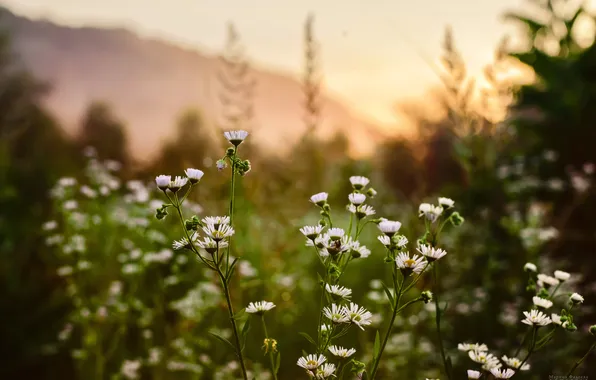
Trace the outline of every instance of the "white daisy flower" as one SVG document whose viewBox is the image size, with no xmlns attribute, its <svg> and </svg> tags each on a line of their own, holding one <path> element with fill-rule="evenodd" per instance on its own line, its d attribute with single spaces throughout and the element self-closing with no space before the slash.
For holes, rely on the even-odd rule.
<svg viewBox="0 0 596 380">
<path fill-rule="evenodd" d="M 536 272 L 537 270 L 537 266 L 535 264 L 527 262 L 524 266 L 524 271 L 530 272 Z"/>
<path fill-rule="evenodd" d="M 306 242 L 306 246 L 312 247 L 312 246 L 316 247 L 320 249 L 324 249 L 329 243 L 330 238 L 327 234 L 323 234 L 318 236 L 313 240 L 315 241 L 308 239 Z"/>
<path fill-rule="evenodd" d="M 408 244 L 408 240 L 405 236 L 401 235 L 397 235 L 399 236 L 393 236 L 392 239 L 396 246 L 401 248 Z"/>
<path fill-rule="evenodd" d="M 327 360 L 325 356 L 321 355 L 317 355 L 311 354 L 304 357 L 298 358 L 297 365 L 308 370 L 314 370 L 318 368 L 320 366 Z"/>
<path fill-rule="evenodd" d="M 201 220 L 203 224 L 208 225 L 214 225 L 215 228 L 218 229 L 220 225 L 226 225 L 230 223 L 230 217 L 228 216 L 208 216 L 206 217 L 205 217 Z"/>
<path fill-rule="evenodd" d="M 432 205 L 427 203 L 422 203 L 419 207 L 419 217 L 425 216 L 424 217 L 431 222 L 435 222 L 442 213 L 443 212 L 443 208 L 439 206 Z"/>
<path fill-rule="evenodd" d="M 325 379 L 331 376 L 335 376 L 334 374 L 336 370 L 336 368 L 335 364 L 330 363 L 326 363 L 317 368 L 316 371 L 316 376 L 315 374 L 316 379 Z"/>
<path fill-rule="evenodd" d="M 209 224 L 202 228 L 205 233 L 215 241 L 220 241 L 226 238 L 233 236 L 235 232 L 233 228 L 229 224 L 220 225 L 218 229 L 214 224 Z"/>
<path fill-rule="evenodd" d="M 570 273 L 569 273 L 562 271 L 558 270 L 554 272 L 554 277 L 559 280 L 563 282 L 563 281 L 567 281 L 571 276 Z"/>
<path fill-rule="evenodd" d="M 570 301 L 575 304 L 583 303 L 584 301 L 584 297 L 577 293 L 573 293 L 570 297 Z"/>
<path fill-rule="evenodd" d="M 246 131 L 242 130 L 239 130 L 235 131 L 228 131 L 224 132 L 224 135 L 227 140 L 232 144 L 237 147 L 239 145 L 245 140 L 249 133 Z"/>
<path fill-rule="evenodd" d="M 553 304 L 550 300 L 536 296 L 534 296 L 533 299 L 533 304 L 536 306 L 546 309 L 550 308 Z"/>
<path fill-rule="evenodd" d="M 320 207 L 323 207 L 327 202 L 328 197 L 328 193 L 324 192 L 321 192 L 311 196 L 310 201 L 316 205 Z"/>
<path fill-rule="evenodd" d="M 496 379 L 508 379 L 512 377 L 515 373 L 515 371 L 509 368 L 508 369 L 504 369 L 492 368 L 490 371 Z"/>
<path fill-rule="evenodd" d="M 358 219 L 361 219 L 375 214 L 376 213 L 373 207 L 369 205 L 361 205 L 356 208 L 355 213 Z"/>
<path fill-rule="evenodd" d="M 551 319 L 542 312 L 536 309 L 532 309 L 530 312 L 524 311 L 523 314 L 527 317 L 521 322 L 523 323 L 532 326 L 532 325 L 537 326 L 545 326 L 552 323 Z"/>
<path fill-rule="evenodd" d="M 160 175 L 155 178 L 155 179 L 157 187 L 161 190 L 165 190 L 169 187 L 171 180 L 171 176 L 165 175 Z"/>
<path fill-rule="evenodd" d="M 386 221 L 382 221 L 378 224 L 378 228 L 385 234 L 390 237 L 397 233 L 401 227 L 401 223 L 397 221 L 393 221 L 385 220 Z"/>
<path fill-rule="evenodd" d="M 339 240 L 345 236 L 345 230 L 344 230 L 341 228 L 330 228 L 327 232 L 327 234 L 331 240 Z"/>
<path fill-rule="evenodd" d="M 354 241 L 351 245 L 351 251 L 352 257 L 357 258 L 367 258 L 371 253 L 371 252 L 366 246 L 362 245 L 358 241 Z"/>
<path fill-rule="evenodd" d="M 488 371 L 492 368 L 498 368 L 502 365 L 499 362 L 498 358 L 494 356 L 494 355 L 484 351 L 478 351 L 472 350 L 467 352 L 470 359 L 477 363 L 483 364 L 483 368 L 487 368 Z"/>
<path fill-rule="evenodd" d="M 549 276 L 545 274 L 538 274 L 537 277 L 538 281 L 537 281 L 539 286 L 544 287 L 544 285 L 553 286 L 559 285 L 560 281 L 557 279 L 553 277 Z"/>
<path fill-rule="evenodd" d="M 479 379 L 481 375 L 481 372 L 473 370 L 467 370 L 467 373 L 468 379 Z"/>
<path fill-rule="evenodd" d="M 347 299 L 351 298 L 352 290 L 343 286 L 326 284 L 325 288 L 328 293 Z"/>
<path fill-rule="evenodd" d="M 419 245 L 417 249 L 419 253 L 426 257 L 429 262 L 432 262 L 437 260 L 443 257 L 448 253 L 442 249 L 438 248 L 431 247 L 430 245 Z"/>
<path fill-rule="evenodd" d="M 426 265 L 426 262 L 422 256 L 417 255 L 413 255 L 411 258 L 408 253 L 402 252 L 398 254 L 395 260 L 397 266 L 402 272 L 406 276 L 410 275 L 414 273 L 418 274 L 423 271 Z"/>
<path fill-rule="evenodd" d="M 182 238 L 182 239 L 174 241 L 172 245 L 173 249 L 176 250 L 180 250 L 186 248 L 190 246 L 190 243 L 187 238 Z"/>
<path fill-rule="evenodd" d="M 367 196 L 361 193 L 350 193 L 348 197 L 351 204 L 358 206 L 365 202 Z"/>
<path fill-rule="evenodd" d="M 530 369 L 530 365 L 526 363 L 525 362 L 521 368 L 520 368 L 522 361 L 517 358 L 513 357 L 510 358 L 504 355 L 501 359 L 506 365 L 512 368 L 517 369 L 524 371 L 526 371 Z"/>
<path fill-rule="evenodd" d="M 431 211 L 433 207 L 434 206 L 428 203 L 421 203 L 419 206 L 419 211 L 418 209 L 419 215 L 420 216 L 422 216 Z"/>
<path fill-rule="evenodd" d="M 198 183 L 205 173 L 199 169 L 189 168 L 185 170 L 185 173 L 187 177 L 192 184 L 194 184 Z"/>
<path fill-rule="evenodd" d="M 333 322 L 333 323 L 338 324 L 349 322 L 350 318 L 346 314 L 344 308 L 336 304 L 332 304 L 330 309 L 329 307 L 324 307 L 323 312 L 324 316 Z"/>
<path fill-rule="evenodd" d="M 179 190 L 188 183 L 188 178 L 186 177 L 176 176 L 170 183 L 168 187 L 172 192 L 176 192 Z"/>
<path fill-rule="evenodd" d="M 458 350 L 463 351 L 473 351 L 471 350 L 478 352 L 487 352 L 488 348 L 486 344 L 472 343 L 461 343 L 459 344 L 458 345 Z"/>
<path fill-rule="evenodd" d="M 266 301 L 261 301 L 259 302 L 250 302 L 248 306 L 246 307 L 245 311 L 248 313 L 257 314 L 261 315 L 268 311 L 272 309 L 277 306 L 274 303 Z"/>
<path fill-rule="evenodd" d="M 361 190 L 368 185 L 370 181 L 368 178 L 361 176 L 353 176 L 349 179 L 354 189 L 359 190 Z"/>
<path fill-rule="evenodd" d="M 314 226 L 305 226 L 300 229 L 300 232 L 309 239 L 314 241 L 321 233 L 324 228 L 324 226 L 318 225 Z"/>
<path fill-rule="evenodd" d="M 372 322 L 372 314 L 364 308 L 356 304 L 351 302 L 349 306 L 343 306 L 344 313 L 349 319 L 353 323 L 357 325 L 364 331 L 364 326 L 369 326 Z"/>
<path fill-rule="evenodd" d="M 333 355 L 342 358 L 347 358 L 353 355 L 356 351 L 354 348 L 347 349 L 343 347 L 339 346 L 331 345 L 328 349 Z"/>
<path fill-rule="evenodd" d="M 217 241 L 213 239 L 208 237 L 204 237 L 203 240 L 197 240 L 197 245 L 208 253 L 213 254 L 219 249 L 226 248 L 229 244 L 225 241 Z"/>
<path fill-rule="evenodd" d="M 438 200 L 439 205 L 445 208 L 450 208 L 454 207 L 455 202 L 452 199 L 444 197 L 439 197 Z"/>
<path fill-rule="evenodd" d="M 328 254 L 335 255 L 347 252 L 352 248 L 353 242 L 350 237 L 346 235 L 337 240 L 336 236 L 334 239 L 327 237 L 326 241 L 326 245 L 324 248 Z"/>
<path fill-rule="evenodd" d="M 550 318 L 554 324 L 560 325 L 562 324 L 561 317 L 561 316 L 555 313 L 552 313 Z"/>
<path fill-rule="evenodd" d="M 377 237 L 380 242 L 386 247 L 388 248 L 391 244 L 391 238 L 386 235 L 381 235 Z"/>
</svg>

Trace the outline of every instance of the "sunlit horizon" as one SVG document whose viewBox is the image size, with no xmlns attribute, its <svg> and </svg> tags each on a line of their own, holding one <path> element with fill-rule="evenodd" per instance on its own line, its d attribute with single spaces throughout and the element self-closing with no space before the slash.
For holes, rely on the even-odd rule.
<svg viewBox="0 0 596 380">
<path fill-rule="evenodd" d="M 257 0 L 248 7 L 238 0 L 215 1 L 211 0 L 173 0 L 169 2 L 133 0 L 107 0 L 99 2 L 91 0 L 5 0 L 1 3 L 18 14 L 33 18 L 45 18 L 60 24 L 77 26 L 124 27 L 144 37 L 163 39 L 184 47 L 211 54 L 218 53 L 224 44 L 226 23 L 231 21 L 237 26 L 250 58 L 256 67 L 286 73 L 294 77 L 300 77 L 302 62 L 302 39 L 303 23 L 309 11 L 315 14 L 315 34 L 321 46 L 321 67 L 327 92 L 352 108 L 356 114 L 379 124 L 392 124 L 396 123 L 395 104 L 406 99 L 419 98 L 440 82 L 427 61 L 439 58 L 444 30 L 447 25 L 453 26 L 456 44 L 462 53 L 472 75 L 480 73 L 483 66 L 491 61 L 494 49 L 501 38 L 515 29 L 512 25 L 503 23 L 501 17 L 505 11 L 519 8 L 525 2 L 521 0 L 505 0 L 497 4 L 490 0 L 469 1 L 457 0 L 448 3 L 437 0 L 402 3 L 376 0 L 371 2 L 329 0 L 324 3 L 306 0 L 290 5 L 282 5 L 271 0 Z"/>
</svg>

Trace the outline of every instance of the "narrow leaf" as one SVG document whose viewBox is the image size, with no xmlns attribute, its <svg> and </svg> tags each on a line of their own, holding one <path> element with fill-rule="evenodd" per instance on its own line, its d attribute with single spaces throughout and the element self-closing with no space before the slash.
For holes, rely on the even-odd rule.
<svg viewBox="0 0 596 380">
<path fill-rule="evenodd" d="M 308 335 L 307 333 L 303 332 L 299 332 L 299 335 L 303 336 L 307 341 L 316 346 L 317 345 L 313 338 Z"/>
<path fill-rule="evenodd" d="M 225 344 L 232 348 L 233 352 L 237 354 L 235 346 L 227 339 L 215 333 L 211 332 L 208 333 L 210 334 Z"/>
<path fill-rule="evenodd" d="M 242 341 L 242 345 L 244 349 L 244 347 L 246 342 L 246 338 L 249 331 L 250 327 L 251 318 L 249 316 L 246 321 L 242 329 L 241 333 Z"/>
<path fill-rule="evenodd" d="M 279 370 L 281 362 L 281 356 L 279 350 L 276 354 L 274 368 L 275 375 L 276 374 L 280 371 Z"/>
<path fill-rule="evenodd" d="M 239 320 L 243 317 L 245 316 L 246 312 L 245 313 L 245 308 L 242 308 L 242 309 L 238 311 L 234 314 L 234 318 L 235 320 Z"/>
<path fill-rule="evenodd" d="M 392 307 L 393 308 L 395 304 L 395 302 L 394 298 L 389 289 L 383 282 L 381 282 L 383 289 L 385 292 L 385 293 L 387 296 Z"/>
<path fill-rule="evenodd" d="M 234 272 L 236 264 L 238 263 L 239 259 L 237 256 L 232 262 L 229 267 L 227 273 L 226 278 L 229 282 L 229 280 L 232 276 Z"/>
<path fill-rule="evenodd" d="M 380 351 L 380 338 L 379 331 L 377 330 L 374 344 L 373 349 L 373 356 L 375 359 L 379 357 L 378 356 Z"/>
</svg>

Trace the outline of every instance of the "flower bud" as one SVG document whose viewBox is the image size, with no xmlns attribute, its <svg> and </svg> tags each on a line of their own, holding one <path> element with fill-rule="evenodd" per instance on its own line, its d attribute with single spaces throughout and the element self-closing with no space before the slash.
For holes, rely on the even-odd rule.
<svg viewBox="0 0 596 380">
<path fill-rule="evenodd" d="M 220 159 L 216 162 L 216 166 L 218 170 L 219 171 L 220 171 L 224 170 L 227 166 L 226 160 Z"/>
<path fill-rule="evenodd" d="M 423 291 L 420 296 L 420 297 L 425 304 L 426 304 L 430 303 L 433 299 L 433 295 L 432 292 L 427 290 L 428 291 Z"/>
<path fill-rule="evenodd" d="M 167 205 L 164 205 L 160 208 L 156 209 L 156 217 L 158 220 L 162 220 L 166 216 L 168 215 L 167 210 Z"/>
<path fill-rule="evenodd" d="M 524 271 L 529 272 L 537 272 L 537 266 L 534 264 L 529 262 L 524 265 Z"/>
<path fill-rule="evenodd" d="M 563 325 L 563 327 L 568 331 L 573 332 L 577 330 L 577 326 L 572 322 L 568 322 Z"/>
<path fill-rule="evenodd" d="M 369 198 L 373 198 L 377 195 L 377 191 L 373 188 L 369 188 L 366 193 L 366 194 Z"/>
<path fill-rule="evenodd" d="M 465 219 L 457 212 L 453 212 L 450 217 L 450 220 L 453 226 L 458 226 L 462 225 Z"/>
<path fill-rule="evenodd" d="M 226 155 L 231 157 L 231 155 L 232 157 L 235 151 L 235 148 L 229 147 L 226 151 Z"/>
<path fill-rule="evenodd" d="M 591 334 L 596 337 L 596 325 L 591 325 L 593 326 L 590 326 L 589 330 L 590 334 Z"/>
</svg>

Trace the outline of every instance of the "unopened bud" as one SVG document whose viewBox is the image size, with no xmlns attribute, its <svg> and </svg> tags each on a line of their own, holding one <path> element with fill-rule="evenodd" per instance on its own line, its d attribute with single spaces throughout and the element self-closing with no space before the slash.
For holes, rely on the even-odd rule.
<svg viewBox="0 0 596 380">
<path fill-rule="evenodd" d="M 591 325 L 593 326 L 590 326 L 589 330 L 590 334 L 593 334 L 591 335 L 596 336 L 596 325 Z"/>
<path fill-rule="evenodd" d="M 420 297 L 425 304 L 426 304 L 430 303 L 433 299 L 433 295 L 432 292 L 427 290 L 428 291 L 423 291 L 420 296 Z"/>
<path fill-rule="evenodd" d="M 464 220 L 464 218 L 457 212 L 453 212 L 450 217 L 450 219 L 451 223 L 455 226 L 459 226 L 463 224 Z"/>
</svg>

